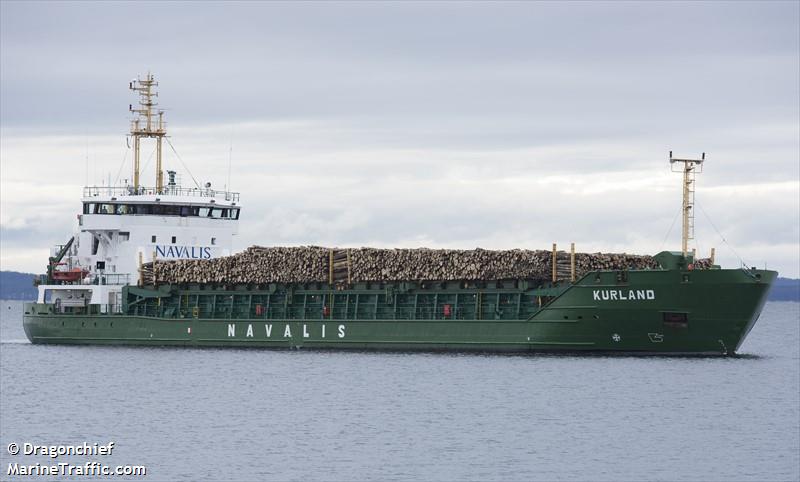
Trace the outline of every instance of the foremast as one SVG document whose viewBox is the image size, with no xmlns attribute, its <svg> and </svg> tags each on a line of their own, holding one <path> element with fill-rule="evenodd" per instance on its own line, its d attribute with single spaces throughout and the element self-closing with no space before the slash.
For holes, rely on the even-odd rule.
<svg viewBox="0 0 800 482">
<path fill-rule="evenodd" d="M 702 172 L 703 164 L 705 160 L 705 153 L 702 153 L 701 159 L 684 159 L 674 158 L 671 150 L 670 153 L 670 164 L 673 172 L 683 172 L 682 217 L 682 254 L 685 258 L 688 253 L 688 247 L 689 241 L 694 239 L 694 231 L 695 175 Z M 677 168 L 676 164 L 683 164 L 682 168 Z"/>
</svg>

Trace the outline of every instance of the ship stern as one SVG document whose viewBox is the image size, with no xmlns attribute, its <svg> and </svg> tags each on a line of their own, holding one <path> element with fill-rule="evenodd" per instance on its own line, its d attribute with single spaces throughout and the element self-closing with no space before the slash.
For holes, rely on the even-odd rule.
<svg viewBox="0 0 800 482">
<path fill-rule="evenodd" d="M 23 328 L 27 338 L 32 343 L 43 343 L 47 336 L 48 327 L 46 322 L 49 318 L 53 318 L 54 308 L 52 304 L 31 302 L 29 303 L 24 303 L 23 320 Z"/>
</svg>

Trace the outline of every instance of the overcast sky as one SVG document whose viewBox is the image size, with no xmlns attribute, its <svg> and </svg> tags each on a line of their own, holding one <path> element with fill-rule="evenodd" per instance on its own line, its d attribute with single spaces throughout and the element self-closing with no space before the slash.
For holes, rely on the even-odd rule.
<svg viewBox="0 0 800 482">
<path fill-rule="evenodd" d="M 674 221 L 681 205 L 681 175 L 669 173 L 668 152 L 687 157 L 708 153 L 705 172 L 698 177 L 696 246 L 704 256 L 713 246 L 727 268 L 746 263 L 778 269 L 783 276 L 800 276 L 800 7 L 798 2 L 391 3 L 17 2 L 2 0 L 0 6 L 0 264 L 3 270 L 44 272 L 49 246 L 66 242 L 75 226 L 83 184 L 131 179 L 130 154 L 127 150 L 128 104 L 137 101 L 126 86 L 138 73 L 155 72 L 172 142 L 197 179 L 224 187 L 231 157 L 230 187 L 242 193 L 239 250 L 253 244 L 548 249 L 554 241 L 566 249 L 574 240 L 579 251 L 613 251 L 646 254 L 680 247 L 680 221 Z M 182 172 L 185 186 L 192 181 L 169 148 L 165 164 Z M 143 173 L 146 184 L 154 184 L 152 161 Z M 153 148 L 143 145 L 143 165 Z"/>
</svg>

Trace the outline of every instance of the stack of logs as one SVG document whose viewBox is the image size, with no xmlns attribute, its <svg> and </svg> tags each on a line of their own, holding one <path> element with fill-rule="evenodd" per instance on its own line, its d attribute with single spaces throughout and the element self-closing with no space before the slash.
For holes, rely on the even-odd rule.
<svg viewBox="0 0 800 482">
<path fill-rule="evenodd" d="M 145 283 L 207 283 L 228 284 L 303 283 L 322 282 L 335 284 L 372 281 L 458 281 L 523 279 L 546 280 L 551 278 L 553 269 L 553 252 L 541 250 L 513 250 L 392 249 L 358 248 L 335 249 L 313 246 L 289 247 L 267 247 L 253 246 L 241 253 L 217 259 L 161 261 L 141 265 L 142 277 Z M 622 254 L 596 253 L 575 253 L 575 273 L 578 278 L 587 272 L 597 270 L 653 269 L 659 267 L 653 257 Z M 559 251 L 556 257 L 556 278 L 569 280 L 571 276 L 571 253 Z M 696 268 L 710 267 L 710 260 L 698 260 Z"/>
</svg>

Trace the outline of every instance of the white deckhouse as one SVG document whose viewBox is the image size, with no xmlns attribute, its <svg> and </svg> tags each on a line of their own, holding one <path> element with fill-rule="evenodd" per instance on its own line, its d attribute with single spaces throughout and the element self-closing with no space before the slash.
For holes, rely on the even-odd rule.
<svg viewBox="0 0 800 482">
<path fill-rule="evenodd" d="M 83 189 L 82 206 L 75 234 L 66 244 L 52 248 L 47 274 L 39 282 L 38 303 L 52 302 L 57 310 L 80 311 L 93 305 L 100 312 L 116 311 L 120 309 L 122 286 L 139 282 L 141 263 L 157 259 L 208 259 L 231 254 L 233 237 L 237 234 L 240 211 L 239 193 L 212 190 L 210 183 L 192 188 L 181 187 L 176 181 L 175 171 L 167 171 L 169 181 L 164 185 L 162 166 L 162 143 L 166 134 L 163 112 L 154 110 L 157 93 L 153 90 L 158 84 L 150 73 L 145 78 L 132 81 L 128 87 L 139 94 L 139 108 L 129 107 L 135 116 L 131 123 L 131 137 L 133 141 L 133 184 L 113 187 L 87 187 Z M 140 145 L 142 138 L 156 138 L 156 172 L 155 187 L 141 186 L 139 177 Z"/>
</svg>

